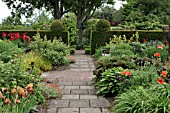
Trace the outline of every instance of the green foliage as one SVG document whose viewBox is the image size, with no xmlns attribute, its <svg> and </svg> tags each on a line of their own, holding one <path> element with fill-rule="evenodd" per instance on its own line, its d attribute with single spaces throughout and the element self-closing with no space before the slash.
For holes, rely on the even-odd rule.
<svg viewBox="0 0 170 113">
<path fill-rule="evenodd" d="M 69 31 L 70 36 L 69 43 L 70 41 L 70 45 L 76 44 L 76 40 L 78 36 L 77 35 L 77 28 L 76 21 L 76 17 L 74 13 L 69 13 L 65 15 L 61 20 L 63 22 L 64 26 L 67 30 L 68 31 Z"/>
<path fill-rule="evenodd" d="M 31 52 L 21 55 L 20 57 L 23 62 L 22 63 L 23 66 L 28 67 L 32 64 L 30 63 L 34 63 L 34 66 L 39 69 L 43 71 L 48 71 L 52 69 L 52 67 L 51 63 L 44 58 L 43 58 L 42 54 L 31 51 Z"/>
<path fill-rule="evenodd" d="M 100 32 L 94 31 L 92 32 L 91 37 L 91 54 L 94 54 L 95 53 L 95 49 L 99 47 L 104 46 L 107 44 L 105 43 L 109 43 L 110 39 L 110 38 L 114 38 L 113 35 L 121 36 L 125 35 L 127 39 L 130 39 L 133 35 L 134 33 L 135 35 L 136 31 L 121 31 L 117 30 L 117 31 Z M 137 39 L 141 42 L 143 42 L 143 38 L 145 38 L 149 41 L 151 40 L 155 40 L 157 39 L 161 41 L 165 40 L 164 39 L 163 35 L 163 31 L 144 31 L 140 30 L 142 31 L 138 31 L 139 35 L 139 39 Z"/>
<path fill-rule="evenodd" d="M 170 97 L 170 92 L 168 88 L 169 84 L 168 84 L 164 86 L 158 85 L 154 85 L 151 87 L 146 89 L 141 86 L 136 88 L 137 89 L 131 90 L 126 91 L 128 92 L 123 93 L 116 97 L 116 98 L 115 102 L 117 103 L 114 108 L 112 113 L 135 113 L 133 112 L 142 113 L 168 113 L 170 110 L 169 103 L 170 105 L 170 100 L 168 99 L 166 99 Z"/>
<path fill-rule="evenodd" d="M 123 87 L 121 86 L 124 86 L 130 77 L 130 75 L 123 75 L 120 73 L 124 71 L 125 70 L 121 67 L 113 67 L 115 68 L 111 68 L 103 72 L 100 80 L 95 84 L 97 88 L 99 88 L 99 90 L 97 92 L 97 94 L 100 94 L 105 96 L 106 95 L 110 94 L 117 95 L 120 90 L 122 90 Z"/>
<path fill-rule="evenodd" d="M 111 26 L 108 20 L 104 19 L 100 19 L 97 23 L 96 26 L 96 30 L 100 32 L 103 32 L 111 30 Z"/>
<path fill-rule="evenodd" d="M 52 32 L 56 32 L 59 33 L 64 31 L 65 29 L 63 24 L 62 21 L 58 20 L 54 20 L 51 25 L 50 28 L 51 31 L 52 29 Z"/>
<path fill-rule="evenodd" d="M 100 19 L 89 19 L 85 24 L 85 29 L 83 33 L 83 35 L 85 39 L 84 38 L 85 44 L 88 43 L 89 45 L 90 41 L 90 37 L 91 31 L 96 30 L 95 28 L 97 27 L 95 27 L 97 23 L 99 20 Z"/>
<path fill-rule="evenodd" d="M 60 90 L 58 86 L 53 84 L 41 83 L 40 86 L 40 90 L 42 93 L 46 98 L 47 99 L 53 99 L 59 97 L 61 92 L 60 91 Z"/>
<path fill-rule="evenodd" d="M 24 50 L 20 48 L 19 49 L 17 45 L 15 45 L 12 41 L 8 41 L 8 43 L 6 39 L 5 41 L 0 41 L 0 49 L 1 47 L 0 52 L 0 60 L 4 62 L 6 62 L 10 61 L 10 60 L 15 58 L 17 55 L 18 54 L 23 53 Z"/>
<path fill-rule="evenodd" d="M 64 65 L 68 63 L 68 59 L 67 57 L 69 53 L 69 50 L 67 46 L 62 42 L 58 40 L 57 40 L 54 38 L 52 42 L 45 37 L 44 36 L 44 40 L 40 38 L 40 36 L 38 33 L 37 35 L 33 37 L 35 41 L 31 42 L 30 45 L 31 49 L 37 52 L 38 52 L 42 53 L 44 58 L 51 62 L 51 64 L 55 66 L 58 65 Z"/>
<path fill-rule="evenodd" d="M 85 48 L 85 54 L 88 55 L 90 54 L 90 48 Z"/>
</svg>

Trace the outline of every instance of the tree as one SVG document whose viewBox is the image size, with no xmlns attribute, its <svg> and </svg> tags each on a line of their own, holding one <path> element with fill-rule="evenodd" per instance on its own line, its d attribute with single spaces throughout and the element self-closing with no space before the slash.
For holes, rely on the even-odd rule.
<svg viewBox="0 0 170 113">
<path fill-rule="evenodd" d="M 6 26 L 17 25 L 22 25 L 22 23 L 19 17 L 17 16 L 13 17 L 9 16 L 6 18 L 2 19 L 2 25 L 8 25 Z"/>
<path fill-rule="evenodd" d="M 13 8 L 12 9 L 12 14 L 15 15 L 15 10 L 21 15 L 25 15 L 26 17 L 30 17 L 33 13 L 34 9 L 40 9 L 44 8 L 48 11 L 51 11 L 55 19 L 59 19 L 61 18 L 63 14 L 67 13 L 69 10 L 68 11 L 65 7 L 64 9 L 64 3 L 68 0 L 1 0 L 6 3 L 9 9 Z"/>
<path fill-rule="evenodd" d="M 73 0 L 68 0 L 67 5 L 65 6 L 69 6 L 71 9 L 71 11 L 73 11 L 77 17 L 77 28 L 79 29 L 78 34 L 79 37 L 77 43 L 80 44 L 82 43 L 82 36 L 84 28 L 84 23 L 88 21 L 87 20 L 91 18 L 96 10 L 98 8 L 102 6 L 102 5 L 107 3 L 108 4 L 114 4 L 114 1 L 112 0 L 76 0 L 73 2 L 72 2 Z"/>
</svg>

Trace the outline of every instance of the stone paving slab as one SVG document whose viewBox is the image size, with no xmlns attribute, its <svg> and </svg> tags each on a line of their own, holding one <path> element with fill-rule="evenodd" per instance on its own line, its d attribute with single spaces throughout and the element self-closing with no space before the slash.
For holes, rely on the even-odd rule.
<svg viewBox="0 0 170 113">
<path fill-rule="evenodd" d="M 98 107 L 105 108 L 110 107 L 110 104 L 108 100 L 104 99 L 93 99 L 91 100 L 90 101 L 90 106 L 93 107 L 97 108 Z"/>
<path fill-rule="evenodd" d="M 58 85 L 60 86 L 64 86 L 73 85 L 73 82 L 72 81 L 62 82 L 64 81 L 60 82 L 59 80 Z"/>
<path fill-rule="evenodd" d="M 58 113 L 79 113 L 79 108 L 59 108 L 58 111 Z"/>
<path fill-rule="evenodd" d="M 54 99 L 50 100 L 50 102 L 48 108 L 62 108 L 70 106 L 69 105 L 69 100 L 68 99 L 66 100 L 67 99 L 63 100 L 57 99 Z"/>
<path fill-rule="evenodd" d="M 73 85 L 79 85 L 77 86 L 83 85 L 84 86 L 89 84 L 85 81 L 73 81 Z"/>
<path fill-rule="evenodd" d="M 92 95 L 96 94 L 96 91 L 98 90 L 94 89 L 88 89 L 89 94 Z"/>
<path fill-rule="evenodd" d="M 98 108 L 80 108 L 80 113 L 102 113 L 100 109 Z"/>
<path fill-rule="evenodd" d="M 62 98 L 60 99 L 79 99 L 80 98 L 79 95 L 62 95 Z"/>
<path fill-rule="evenodd" d="M 94 86 L 80 86 L 80 89 L 95 89 Z"/>
<path fill-rule="evenodd" d="M 57 112 L 57 108 L 51 108 L 47 110 L 47 113 L 56 113 Z"/>
<path fill-rule="evenodd" d="M 62 89 L 61 92 L 62 95 L 67 95 L 71 94 L 71 89 Z"/>
<path fill-rule="evenodd" d="M 79 86 L 65 86 L 64 89 L 79 89 Z"/>
<path fill-rule="evenodd" d="M 80 95 L 80 99 L 97 99 L 97 96 L 95 95 Z"/>
<path fill-rule="evenodd" d="M 85 108 L 90 107 L 89 104 L 89 100 L 82 99 L 80 100 L 70 100 L 70 102 L 69 107 L 74 108 Z"/>
<path fill-rule="evenodd" d="M 72 89 L 71 92 L 72 95 L 79 95 L 77 94 L 81 95 L 85 95 L 89 94 L 88 90 L 86 89 Z"/>
</svg>

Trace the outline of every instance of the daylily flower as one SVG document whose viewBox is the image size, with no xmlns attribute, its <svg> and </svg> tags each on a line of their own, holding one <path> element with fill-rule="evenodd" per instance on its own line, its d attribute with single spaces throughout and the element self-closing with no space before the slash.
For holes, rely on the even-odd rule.
<svg viewBox="0 0 170 113">
<path fill-rule="evenodd" d="M 1 91 L 0 92 L 0 99 L 4 98 L 4 97 Z"/>
<path fill-rule="evenodd" d="M 22 102 L 18 99 L 16 99 L 14 100 L 15 104 L 20 103 Z"/>
<path fill-rule="evenodd" d="M 156 57 L 160 57 L 160 53 L 155 53 L 154 56 Z"/>
<path fill-rule="evenodd" d="M 26 88 L 28 89 L 33 87 L 33 85 L 34 84 L 30 83 L 28 84 L 27 84 Z"/>
<path fill-rule="evenodd" d="M 13 88 L 12 90 L 12 94 L 16 94 L 17 92 L 16 88 Z"/>
<path fill-rule="evenodd" d="M 158 78 L 157 81 L 159 84 L 165 84 L 163 79 L 162 78 Z"/>
<path fill-rule="evenodd" d="M 130 72 L 126 70 L 126 71 L 120 73 L 123 75 L 131 75 L 131 72 Z"/>
<path fill-rule="evenodd" d="M 165 79 L 168 73 L 167 71 L 162 71 L 162 75 Z"/>
<path fill-rule="evenodd" d="M 11 102 L 9 98 L 6 98 L 5 100 L 5 104 L 10 104 Z"/>
</svg>

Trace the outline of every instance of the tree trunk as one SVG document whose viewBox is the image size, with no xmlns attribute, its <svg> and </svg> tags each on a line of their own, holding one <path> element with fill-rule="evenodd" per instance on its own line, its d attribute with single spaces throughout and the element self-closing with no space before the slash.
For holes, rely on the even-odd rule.
<svg viewBox="0 0 170 113">
<path fill-rule="evenodd" d="M 60 19 L 61 18 L 61 14 L 59 6 L 59 0 L 55 0 L 54 3 L 54 18 L 56 19 Z"/>
<path fill-rule="evenodd" d="M 79 37 L 77 41 L 77 44 L 80 45 L 82 44 L 83 32 L 83 28 L 84 30 L 83 25 L 83 24 L 82 20 L 83 22 L 82 17 L 81 15 L 77 15 L 77 23 L 78 33 L 78 37 Z"/>
</svg>

